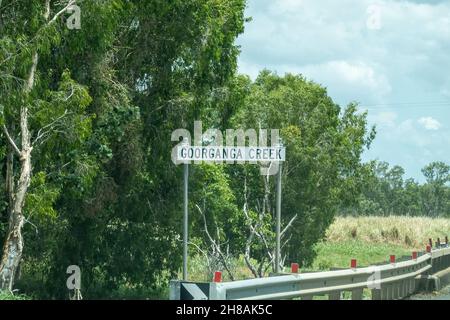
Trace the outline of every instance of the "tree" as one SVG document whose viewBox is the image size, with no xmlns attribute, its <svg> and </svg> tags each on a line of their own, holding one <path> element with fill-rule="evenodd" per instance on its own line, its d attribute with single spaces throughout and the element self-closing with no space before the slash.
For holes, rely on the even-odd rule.
<svg viewBox="0 0 450 320">
<path fill-rule="evenodd" d="M 39 147 L 33 149 L 32 167 L 35 174 L 31 176 L 25 204 L 27 214 L 25 228 L 26 244 L 22 261 L 22 279 L 17 282 L 20 288 L 46 298 L 64 298 L 67 292 L 64 286 L 67 266 L 77 263 L 83 272 L 83 297 L 112 297 L 125 287 L 136 291 L 157 289 L 168 277 L 173 277 L 181 263 L 181 247 L 175 239 L 181 230 L 177 221 L 181 212 L 178 199 L 180 171 L 171 163 L 169 138 L 172 129 L 190 126 L 202 116 L 209 123 L 226 121 L 233 109 L 222 103 L 235 98 L 228 88 L 234 81 L 238 48 L 233 41 L 243 30 L 244 0 L 216 0 L 138 1 L 104 0 L 79 2 L 82 12 L 82 30 L 68 30 L 61 21 L 67 2 L 50 1 L 49 25 L 42 16 L 47 7 L 40 1 L 3 1 L 1 6 L 2 43 L 0 61 L 2 85 L 12 87 L 23 75 L 16 72 L 22 65 L 30 66 L 34 50 L 39 54 L 34 87 L 29 96 L 30 110 L 30 131 L 35 138 L 41 135 Z M 12 89 L 0 93 L 5 111 L 5 123 L 12 138 L 19 136 L 14 128 Z M 22 55 L 12 59 L 13 53 L 28 44 Z M 70 107 L 64 116 L 64 105 Z"/>
<path fill-rule="evenodd" d="M 54 112 L 44 109 L 51 103 L 61 103 L 58 99 L 65 95 L 69 86 L 72 91 L 64 102 L 78 98 L 77 103 L 85 106 L 88 99 L 85 90 L 71 81 L 68 73 L 59 80 L 59 92 L 51 92 L 39 83 L 38 66 L 40 59 L 49 54 L 50 47 L 59 41 L 59 33 L 56 25 L 59 18 L 75 1 L 66 1 L 61 7 L 51 6 L 51 0 L 43 2 L 35 1 L 30 4 L 23 1 L 2 4 L 5 6 L 9 5 L 9 14 L 4 14 L 2 9 L 2 50 L 0 58 L 2 85 L 5 89 L 1 94 L 2 108 L 2 122 L 3 136 L 8 144 L 8 149 L 6 167 L 5 190 L 8 195 L 8 227 L 0 265 L 0 290 L 12 290 L 16 272 L 22 257 L 23 247 L 23 239 L 22 230 L 25 220 L 23 209 L 32 177 L 32 156 L 43 142 L 55 134 L 57 127 L 69 120 L 65 119 L 69 114 L 68 110 L 55 116 Z M 14 166 L 16 156 L 19 166 L 16 174 Z M 16 136 L 20 136 L 19 144 Z"/>
<path fill-rule="evenodd" d="M 403 179 L 405 171 L 401 166 L 391 166 L 386 162 L 372 161 L 365 165 L 366 171 L 364 175 L 365 177 L 362 181 L 362 192 L 358 198 L 357 203 L 340 209 L 342 213 L 351 213 L 357 215 L 361 214 L 366 215 L 397 215 L 420 216 L 429 216 L 434 217 L 447 215 L 449 200 L 449 188 L 447 184 L 449 180 L 448 176 L 449 166 L 441 162 L 434 162 L 421 169 L 427 181 L 426 183 L 420 184 L 413 179 Z"/>
<path fill-rule="evenodd" d="M 448 191 L 449 187 L 445 185 L 450 182 L 450 166 L 442 162 L 434 162 L 422 168 L 422 172 L 428 182 L 422 189 L 422 201 L 424 213 L 429 216 L 435 217 L 444 213 L 449 204 Z"/>
<path fill-rule="evenodd" d="M 351 104 L 343 110 L 333 102 L 323 87 L 298 75 L 288 74 L 282 77 L 268 71 L 262 71 L 252 86 L 243 106 L 232 120 L 235 126 L 245 128 L 280 128 L 283 141 L 287 149 L 287 160 L 283 167 L 283 190 L 282 213 L 283 225 L 288 226 L 292 218 L 297 217 L 285 236 L 288 241 L 285 246 L 286 261 L 309 263 L 314 256 L 313 245 L 324 236 L 325 231 L 333 219 L 337 207 L 345 198 L 349 199 L 355 177 L 361 169 L 360 161 L 361 153 L 372 141 L 375 133 L 367 128 L 366 114 L 357 114 L 357 105 Z M 257 212 L 258 205 L 265 196 L 264 179 L 256 173 L 252 178 L 248 176 L 248 209 Z M 237 179 L 234 189 L 241 209 L 245 202 L 243 189 L 244 183 L 241 177 L 245 176 L 239 167 L 229 169 L 240 173 L 233 174 Z M 254 244 L 254 258 L 260 260 L 267 255 L 266 249 L 262 251 L 256 248 L 262 244 Z M 274 198 L 272 192 L 267 203 L 274 208 Z M 273 180 L 270 182 L 269 190 L 274 190 Z"/>
</svg>

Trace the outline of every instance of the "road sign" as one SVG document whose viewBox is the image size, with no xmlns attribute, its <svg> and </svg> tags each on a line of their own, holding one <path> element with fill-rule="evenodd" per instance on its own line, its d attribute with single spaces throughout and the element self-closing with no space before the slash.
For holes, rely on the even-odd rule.
<svg viewBox="0 0 450 320">
<path fill-rule="evenodd" d="M 280 243 L 281 239 L 281 174 L 282 162 L 284 162 L 286 157 L 286 150 L 282 145 L 280 140 L 280 145 L 268 147 L 249 147 L 205 146 L 190 146 L 186 138 L 184 142 L 177 147 L 176 160 L 184 164 L 184 183 L 183 238 L 183 280 L 188 280 L 188 220 L 188 192 L 189 164 L 192 160 L 194 163 L 203 162 L 210 162 L 217 163 L 224 162 L 229 164 L 234 163 L 241 164 L 246 162 L 255 164 L 265 162 L 278 163 L 277 189 L 276 206 L 276 245 L 275 254 L 276 272 L 280 273 L 281 247 Z M 199 292 L 195 286 L 187 286 L 186 290 L 192 293 L 192 295 L 198 295 Z"/>
<path fill-rule="evenodd" d="M 198 146 L 180 145 L 177 149 L 177 161 L 193 161 L 216 162 L 264 162 L 280 162 L 285 161 L 286 152 L 284 147 L 279 146 L 273 147 L 237 147 L 215 146 Z"/>
</svg>

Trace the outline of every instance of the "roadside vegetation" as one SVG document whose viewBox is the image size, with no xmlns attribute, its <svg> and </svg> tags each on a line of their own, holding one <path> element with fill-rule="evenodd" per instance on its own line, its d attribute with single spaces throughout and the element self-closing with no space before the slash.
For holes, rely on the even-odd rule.
<svg viewBox="0 0 450 320">
<path fill-rule="evenodd" d="M 31 300 L 32 298 L 25 295 L 18 294 L 14 294 L 2 292 L 0 290 L 0 300 Z"/>
<path fill-rule="evenodd" d="M 450 213 L 450 166 L 442 162 L 432 162 L 423 169 L 424 183 L 405 178 L 403 168 L 378 161 L 364 162 L 362 156 L 376 138 L 376 128 L 368 124 L 368 113 L 354 102 L 339 106 L 329 95 L 326 87 L 299 74 L 280 74 L 262 69 L 256 79 L 237 73 L 239 49 L 235 41 L 245 28 L 245 0 L 120 0 L 82 1 L 82 29 L 70 31 L 64 23 L 71 1 L 29 0 L 0 0 L 0 273 L 0 291 L 24 293 L 37 299 L 65 299 L 69 297 L 67 268 L 76 264 L 81 272 L 81 292 L 84 299 L 167 297 L 168 282 L 179 275 L 182 264 L 183 167 L 172 163 L 171 151 L 179 141 L 171 141 L 172 134 L 182 128 L 193 133 L 194 122 L 202 120 L 203 132 L 213 127 L 225 133 L 227 129 L 278 129 L 287 154 L 282 173 L 282 236 L 283 266 L 298 261 L 304 270 L 347 266 L 351 256 L 363 263 L 376 262 L 391 253 L 423 247 L 425 238 L 438 235 L 441 220 L 413 219 L 371 220 L 334 218 L 338 215 L 359 216 L 388 216 L 393 214 L 409 216 L 448 217 Z M 221 270 L 227 280 L 266 276 L 275 269 L 275 178 L 263 175 L 257 165 L 201 165 L 189 166 L 190 266 L 192 279 L 211 279 L 214 271 Z M 276 137 L 268 137 L 267 141 L 259 141 L 260 146 L 280 143 Z M 202 140 L 204 144 L 222 141 L 210 135 Z"/>
<path fill-rule="evenodd" d="M 430 237 L 435 240 L 439 237 L 443 242 L 445 235 L 450 236 L 450 219 L 442 218 L 409 217 L 403 216 L 390 216 L 388 217 L 337 217 L 326 232 L 326 238 L 314 246 L 316 257 L 312 263 L 301 267 L 301 272 L 327 271 L 336 268 L 349 268 L 351 259 L 357 259 L 358 266 L 366 266 L 388 262 L 391 254 L 399 258 L 411 256 L 412 251 L 424 251 Z M 194 256 L 190 264 L 191 268 L 191 278 L 196 281 L 211 281 L 210 277 L 204 275 L 208 273 L 206 264 L 202 256 Z M 236 279 L 247 279 L 252 277 L 242 258 L 232 261 Z M 224 273 L 224 280 L 229 282 L 229 277 Z M 289 273 L 289 266 L 286 265 L 284 271 Z"/>
</svg>

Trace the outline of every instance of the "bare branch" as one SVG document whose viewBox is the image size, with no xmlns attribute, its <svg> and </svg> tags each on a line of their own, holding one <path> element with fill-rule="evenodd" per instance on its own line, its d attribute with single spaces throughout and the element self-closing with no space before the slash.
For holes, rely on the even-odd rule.
<svg viewBox="0 0 450 320">
<path fill-rule="evenodd" d="M 214 247 L 216 247 L 216 243 L 212 236 L 210 234 L 208 228 L 205 214 L 203 212 L 200 207 L 196 204 L 196 207 L 200 213 L 202 217 L 204 222 L 205 232 L 209 240 L 213 246 Z"/>
<path fill-rule="evenodd" d="M 19 157 L 21 156 L 21 152 L 18 148 L 14 141 L 11 137 L 6 126 L 7 125 L 3 125 L 3 132 L 4 132 L 7 139 L 10 145 L 14 151 Z"/>
<path fill-rule="evenodd" d="M 296 220 L 297 216 L 297 213 L 289 222 L 283 230 L 281 231 L 280 236 L 282 237 L 292 225 L 295 220 Z"/>
<path fill-rule="evenodd" d="M 64 8 L 54 15 L 54 17 L 50 20 L 48 24 L 50 24 L 56 21 L 59 17 L 60 16 L 66 12 L 70 7 L 76 3 L 76 0 L 70 0 Z M 50 0 L 46 0 L 48 1 Z"/>
<path fill-rule="evenodd" d="M 234 276 L 230 268 L 229 268 L 227 259 L 224 255 L 221 249 L 221 247 L 219 235 L 219 229 L 216 223 L 217 242 L 211 235 L 210 235 L 207 224 L 206 216 L 199 206 L 197 204 L 195 205 L 203 218 L 204 223 L 205 231 L 211 243 L 213 250 L 213 251 L 217 252 L 218 255 L 223 267 L 228 274 L 231 280 L 234 281 Z"/>
<path fill-rule="evenodd" d="M 70 113 L 66 110 L 65 110 L 63 114 L 54 120 L 50 123 L 44 126 L 38 131 L 37 136 L 33 142 L 32 145 L 36 144 L 38 141 L 42 139 L 52 131 L 52 127 L 53 127 L 61 120 Z M 49 128 L 51 129 L 49 130 L 45 130 Z"/>
</svg>

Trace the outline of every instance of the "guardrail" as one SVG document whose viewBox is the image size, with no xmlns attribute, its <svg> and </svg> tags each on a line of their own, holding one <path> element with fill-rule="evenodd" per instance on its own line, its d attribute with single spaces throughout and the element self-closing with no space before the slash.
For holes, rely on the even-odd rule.
<svg viewBox="0 0 450 320">
<path fill-rule="evenodd" d="M 450 248 L 447 247 L 433 250 L 429 246 L 428 251 L 419 256 L 415 253 L 408 261 L 395 262 L 395 257 L 391 255 L 391 263 L 383 265 L 347 269 L 331 271 L 299 274 L 287 274 L 264 278 L 226 282 L 197 283 L 180 281 L 172 281 L 170 287 L 170 300 L 261 300 L 301 298 L 303 300 L 309 300 L 316 296 L 328 295 L 330 300 L 340 300 L 342 292 L 351 292 L 351 300 L 362 300 L 364 288 L 370 290 L 372 300 L 387 300 L 404 298 L 416 292 L 419 283 L 431 275 L 450 267 Z"/>
</svg>

